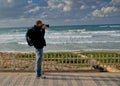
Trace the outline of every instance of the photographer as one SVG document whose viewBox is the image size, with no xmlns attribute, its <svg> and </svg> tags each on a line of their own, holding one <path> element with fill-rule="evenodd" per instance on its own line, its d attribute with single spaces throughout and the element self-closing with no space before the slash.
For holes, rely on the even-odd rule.
<svg viewBox="0 0 120 86">
<path fill-rule="evenodd" d="M 32 26 L 32 29 L 29 29 L 26 34 L 26 39 L 28 43 L 29 46 L 34 46 L 36 50 L 36 67 L 35 65 L 36 69 L 36 77 L 39 78 L 46 78 L 42 76 L 42 65 L 43 53 L 43 49 L 45 45 L 46 47 L 46 42 L 44 37 L 45 33 L 45 29 L 49 27 L 49 25 L 46 25 L 41 22 L 43 21 L 37 20 L 36 22 L 36 26 L 35 24 L 33 28 Z"/>
</svg>

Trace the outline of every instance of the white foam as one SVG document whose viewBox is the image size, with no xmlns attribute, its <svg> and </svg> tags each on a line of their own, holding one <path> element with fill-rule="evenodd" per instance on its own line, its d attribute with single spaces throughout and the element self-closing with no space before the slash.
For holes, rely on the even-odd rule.
<svg viewBox="0 0 120 86">
<path fill-rule="evenodd" d="M 110 36 L 116 37 L 120 36 L 120 34 L 110 34 Z"/>
<path fill-rule="evenodd" d="M 101 27 L 108 27 L 108 25 L 100 25 L 102 26 L 98 26 Z"/>
<path fill-rule="evenodd" d="M 120 51 L 120 49 L 84 49 L 84 51 Z"/>
<path fill-rule="evenodd" d="M 116 27 L 120 27 L 120 25 L 109 25 L 111 26 L 107 25 L 102 25 L 98 27 L 112 27 L 110 28 Z"/>
<path fill-rule="evenodd" d="M 87 30 L 85 29 L 78 29 L 74 30 L 68 30 L 68 32 L 83 32 Z"/>
<path fill-rule="evenodd" d="M 27 42 L 18 42 L 18 44 L 23 45 L 27 45 Z"/>
<path fill-rule="evenodd" d="M 112 26 L 108 26 L 112 28 L 113 27 L 120 27 L 120 25 L 110 25 Z"/>
<path fill-rule="evenodd" d="M 117 31 L 86 31 L 81 33 L 88 34 L 109 34 L 119 32 Z"/>
<path fill-rule="evenodd" d="M 67 30 L 65 31 L 47 31 L 46 34 L 51 35 L 62 35 L 60 34 L 65 35 L 69 35 L 78 33 L 86 31 L 84 30 Z"/>
<path fill-rule="evenodd" d="M 56 38 L 68 38 L 66 39 L 73 38 L 92 38 L 92 36 L 91 35 L 87 36 L 68 36 L 61 35 L 57 36 L 46 36 L 46 38 L 53 38 L 51 39 Z"/>
<path fill-rule="evenodd" d="M 74 42 L 70 41 L 72 42 L 49 42 L 46 44 L 86 44 L 87 42 L 87 44 L 100 43 L 120 43 L 120 41 L 80 41 Z"/>
</svg>

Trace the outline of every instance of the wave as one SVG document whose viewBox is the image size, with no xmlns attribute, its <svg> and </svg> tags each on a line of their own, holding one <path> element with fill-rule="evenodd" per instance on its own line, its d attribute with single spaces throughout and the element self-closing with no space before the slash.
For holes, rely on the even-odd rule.
<svg viewBox="0 0 120 86">
<path fill-rule="evenodd" d="M 115 37 L 119 37 L 120 35 L 120 34 L 110 34 L 110 36 Z"/>
<path fill-rule="evenodd" d="M 114 28 L 112 27 L 120 27 L 120 25 L 112 25 L 108 27 Z"/>
<path fill-rule="evenodd" d="M 111 28 L 116 27 L 120 27 L 120 25 L 102 25 L 98 27 L 106 27 L 104 28 L 109 27 Z"/>
<path fill-rule="evenodd" d="M 66 49 L 61 49 L 51 50 L 53 49 L 50 50 L 46 49 L 45 52 L 83 52 L 87 51 L 85 52 L 90 51 L 90 52 L 93 51 L 99 51 L 97 52 L 102 51 L 120 51 L 120 49 L 72 49 L 74 50 Z"/>
<path fill-rule="evenodd" d="M 90 31 L 82 30 L 84 31 L 80 30 L 70 30 L 66 31 L 56 31 L 58 32 L 54 31 L 48 32 L 45 34 L 49 36 L 50 34 L 50 36 L 53 35 L 84 35 L 85 34 L 90 35 L 88 34 L 92 35 L 90 34 L 96 34 L 94 35 L 98 34 L 96 35 L 101 34 L 106 34 L 104 35 L 109 34 L 115 34 L 120 33 L 120 30 L 111 30 L 97 31 Z"/>
<path fill-rule="evenodd" d="M 10 33 L 6 33 L 8 34 L 2 34 L 0 35 L 0 39 L 18 39 L 25 38 L 25 34 L 21 34 L 17 33 L 19 34 L 15 33 L 16 34 Z"/>
<path fill-rule="evenodd" d="M 18 42 L 18 44 L 23 45 L 27 45 L 27 42 Z"/>
<path fill-rule="evenodd" d="M 118 30 L 114 30 L 116 31 L 86 31 L 81 33 L 88 34 L 105 34 L 116 33 L 120 31 Z"/>
<path fill-rule="evenodd" d="M 4 37 L 25 37 L 25 34 L 18 33 L 12 34 L 14 33 L 5 33 L 7 34 L 2 34 L 1 33 L 0 38 L 2 37 L 6 38 Z"/>
<path fill-rule="evenodd" d="M 98 26 L 101 27 L 108 27 L 108 25 L 100 25 L 102 26 Z"/>
<path fill-rule="evenodd" d="M 63 36 L 59 35 L 61 36 L 46 36 L 46 38 L 53 38 L 51 39 L 56 38 L 69 38 L 67 39 L 72 38 L 92 38 L 91 34 L 90 36 Z"/>
<path fill-rule="evenodd" d="M 50 31 L 46 30 L 46 33 L 49 34 L 53 35 L 64 34 L 64 35 L 67 34 L 73 34 L 83 32 L 87 31 L 84 29 L 80 29 L 82 30 L 76 29 L 78 30 L 66 30 L 62 31 L 64 30 L 60 31 Z"/>
<path fill-rule="evenodd" d="M 68 30 L 68 32 L 83 32 L 87 30 L 85 29 L 79 29 L 75 30 Z"/>
<path fill-rule="evenodd" d="M 82 51 L 120 51 L 120 49 L 85 49 Z"/>
<path fill-rule="evenodd" d="M 82 41 L 78 42 L 48 42 L 48 44 L 87 44 L 100 43 L 120 43 L 120 41 L 88 41 L 80 42 Z"/>
</svg>

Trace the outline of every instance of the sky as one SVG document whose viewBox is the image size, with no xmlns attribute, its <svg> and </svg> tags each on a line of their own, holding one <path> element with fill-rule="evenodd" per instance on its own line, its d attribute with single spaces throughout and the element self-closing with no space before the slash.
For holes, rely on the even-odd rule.
<svg viewBox="0 0 120 86">
<path fill-rule="evenodd" d="M 17 27 L 32 26 L 34 25 L 36 20 L 41 20 L 46 24 L 50 24 L 51 26 L 66 25 L 87 25 L 106 24 L 120 24 L 120 0 L 0 0 L 0 27 Z"/>
</svg>

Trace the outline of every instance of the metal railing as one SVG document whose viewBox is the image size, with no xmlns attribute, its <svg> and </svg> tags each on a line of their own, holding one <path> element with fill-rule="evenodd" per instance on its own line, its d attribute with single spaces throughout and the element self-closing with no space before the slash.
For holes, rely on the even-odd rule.
<svg viewBox="0 0 120 86">
<path fill-rule="evenodd" d="M 120 54 L 118 53 L 111 54 L 111 53 L 102 54 L 100 53 L 76 53 L 72 52 L 60 53 L 55 52 L 57 53 L 46 53 L 44 54 L 43 67 L 43 71 L 79 71 L 83 70 L 90 71 L 98 71 L 105 70 L 114 72 L 118 72 L 120 69 Z M 35 54 L 33 53 L 0 53 L 0 71 L 30 71 L 34 71 L 35 69 Z M 93 66 L 97 66 L 96 68 Z"/>
</svg>

